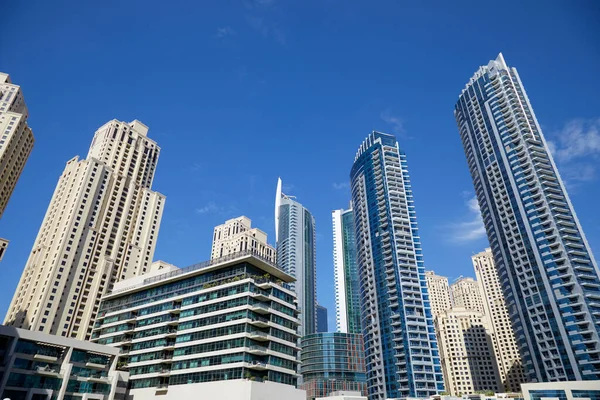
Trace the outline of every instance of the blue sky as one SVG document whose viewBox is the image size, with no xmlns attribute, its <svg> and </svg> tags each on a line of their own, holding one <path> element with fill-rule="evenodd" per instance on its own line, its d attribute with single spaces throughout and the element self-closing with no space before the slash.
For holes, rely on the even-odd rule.
<svg viewBox="0 0 600 400">
<path fill-rule="evenodd" d="M 209 258 L 213 226 L 233 216 L 246 215 L 274 241 L 273 210 L 277 176 L 283 177 L 284 189 L 311 210 L 317 221 L 318 298 L 330 311 L 330 330 L 334 319 L 331 210 L 347 206 L 349 173 L 358 144 L 374 129 L 396 134 L 408 157 L 426 266 L 448 276 L 473 275 L 470 255 L 488 246 L 479 220 L 471 180 L 453 116 L 456 97 L 478 67 L 502 52 L 510 65 L 517 67 L 547 138 L 553 142 L 558 164 L 592 248 L 600 255 L 600 182 L 600 43 L 600 5 L 594 1 L 531 1 L 479 2 L 469 1 L 437 2 L 320 0 L 314 1 L 254 0 L 241 1 L 105 1 L 93 7 L 82 1 L 8 1 L 0 15 L 0 71 L 7 72 L 23 88 L 37 142 L 0 225 L 0 235 L 12 240 L 0 270 L 0 313 L 7 309 L 55 186 L 67 160 L 76 155 L 85 156 L 95 130 L 109 119 L 140 120 L 150 127 L 149 135 L 163 148 L 153 187 L 168 196 L 155 257 L 182 267 Z"/>
</svg>

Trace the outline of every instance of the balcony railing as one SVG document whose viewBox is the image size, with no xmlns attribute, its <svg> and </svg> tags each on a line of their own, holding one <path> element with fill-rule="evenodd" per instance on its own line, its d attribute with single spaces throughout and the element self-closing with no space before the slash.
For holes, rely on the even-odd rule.
<svg viewBox="0 0 600 400">
<path fill-rule="evenodd" d="M 252 256 L 269 265 L 275 268 L 279 267 L 269 259 L 263 256 L 258 252 L 254 250 L 246 250 L 244 251 L 238 252 L 218 258 L 206 261 L 173 271 L 152 277 L 146 279 L 141 283 L 117 290 L 111 292 L 111 294 L 118 293 L 138 287 L 144 286 L 150 283 L 158 282 L 167 279 L 194 271 L 202 269 L 247 256 Z"/>
</svg>

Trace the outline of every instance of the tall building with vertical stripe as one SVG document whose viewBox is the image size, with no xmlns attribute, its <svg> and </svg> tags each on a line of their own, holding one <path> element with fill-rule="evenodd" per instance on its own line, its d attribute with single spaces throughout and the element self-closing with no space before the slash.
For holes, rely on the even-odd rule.
<svg viewBox="0 0 600 400">
<path fill-rule="evenodd" d="M 316 332 L 317 328 L 316 264 L 316 240 L 315 219 L 309 211 L 292 196 L 287 195 L 282 192 L 282 182 L 279 178 L 276 192 L 275 211 L 276 258 L 278 266 L 285 272 L 295 278 L 296 282 L 289 284 L 296 292 L 300 313 L 300 320 L 299 333 L 301 337 Z"/>
<path fill-rule="evenodd" d="M 357 261 L 360 284 L 361 322 L 365 348 L 368 392 L 370 400 L 413 397 L 426 398 L 444 390 L 443 376 L 427 289 L 423 259 L 412 190 L 406 158 L 394 136 L 374 131 L 364 141 L 357 152 L 350 177 L 356 236 Z"/>
<path fill-rule="evenodd" d="M 479 68 L 460 95 L 455 108 L 455 115 L 499 277 L 505 296 L 528 381 L 594 380 L 600 378 L 600 272 L 556 166 L 521 80 L 515 68 L 508 67 L 501 53 L 496 59 Z"/>
<path fill-rule="evenodd" d="M 73 158 L 69 160 L 59 180 L 5 319 L 5 324 L 46 333 L 85 340 L 89 339 L 98 310 L 101 296 L 109 292 L 117 281 L 142 274 L 147 271 L 152 261 L 165 201 L 165 196 L 150 190 L 160 150 L 155 141 L 147 137 L 148 127 L 136 120 L 130 123 L 111 120 L 96 131 L 86 159 Z"/>
<path fill-rule="evenodd" d="M 333 231 L 333 251 L 336 306 L 336 328 L 338 332 L 347 333 L 361 333 L 360 318 L 359 281 L 358 271 L 356 261 L 356 245 L 354 223 L 354 214 L 352 208 L 347 210 L 341 209 L 332 211 Z"/>
</svg>

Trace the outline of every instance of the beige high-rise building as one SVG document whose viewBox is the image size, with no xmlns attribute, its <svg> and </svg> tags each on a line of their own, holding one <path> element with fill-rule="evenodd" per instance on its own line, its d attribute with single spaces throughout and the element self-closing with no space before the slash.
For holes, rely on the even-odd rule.
<svg viewBox="0 0 600 400">
<path fill-rule="evenodd" d="M 251 220 L 247 217 L 241 216 L 226 221 L 224 224 L 216 226 L 214 230 L 213 240 L 211 254 L 211 259 L 219 258 L 231 254 L 243 251 L 250 250 L 274 263 L 275 263 L 276 253 L 275 248 L 267 243 L 267 234 L 260 229 L 251 227 Z"/>
<path fill-rule="evenodd" d="M 109 292 L 115 282 L 145 273 L 151 265 L 166 197 L 150 189 L 160 151 L 155 141 L 147 137 L 148 127 L 136 120 L 130 123 L 111 120 L 96 131 L 86 159 L 81 160 L 77 157 L 69 160 L 59 180 L 6 317 L 5 324 L 46 333 L 86 340 L 90 338 L 101 296 Z"/>
<path fill-rule="evenodd" d="M 13 84 L 8 74 L 0 73 L 0 218 L 1 218 L 34 145 L 34 137 L 32 131 L 27 124 L 28 112 L 20 86 Z M 2 251 L 1 259 L 9 242 L 3 238 Z"/>
<path fill-rule="evenodd" d="M 472 259 L 483 302 L 484 311 L 490 322 L 490 332 L 498 365 L 500 375 L 505 391 L 519 392 L 521 383 L 525 382 L 524 372 L 513 329 L 496 269 L 494 263 L 493 256 L 490 247 L 483 252 L 474 255 Z"/>
<path fill-rule="evenodd" d="M 3 258 L 7 247 L 8 247 L 9 241 L 5 239 L 1 238 L 0 239 L 0 260 L 1 262 Z"/>
<path fill-rule="evenodd" d="M 427 284 L 430 303 L 432 313 L 435 318 L 450 309 L 451 307 L 450 289 L 447 277 L 436 275 L 434 271 L 426 271 L 425 274 Z"/>
<path fill-rule="evenodd" d="M 467 277 L 461 277 L 452 284 L 450 288 L 451 292 L 453 306 L 458 307 L 463 307 L 469 310 L 478 311 L 476 312 L 484 313 L 483 302 L 479 286 L 477 282 L 473 278 Z"/>
<path fill-rule="evenodd" d="M 488 319 L 482 313 L 461 307 L 454 307 L 436 318 L 435 323 L 438 339 L 446 389 L 451 395 L 456 396 L 473 393 L 482 390 L 490 390 L 496 392 L 503 392 L 498 369 L 495 359 Z"/>
<path fill-rule="evenodd" d="M 28 112 L 20 86 L 11 83 L 9 75 L 0 72 L 0 219 L 3 214 L 7 204 L 33 147 L 34 139 L 32 131 L 27 124 Z"/>
</svg>

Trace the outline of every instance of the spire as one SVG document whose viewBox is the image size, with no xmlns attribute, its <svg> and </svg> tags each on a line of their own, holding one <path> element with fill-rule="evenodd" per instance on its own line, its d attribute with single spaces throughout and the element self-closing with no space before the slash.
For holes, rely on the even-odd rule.
<svg viewBox="0 0 600 400">
<path fill-rule="evenodd" d="M 275 208 L 275 241 L 277 244 L 278 240 L 279 217 L 279 211 L 281 202 L 282 192 L 282 181 L 280 177 L 278 177 L 277 187 L 276 191 Z"/>
</svg>

